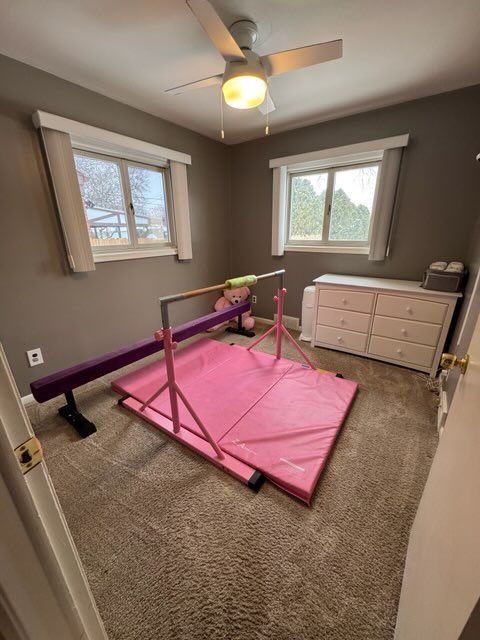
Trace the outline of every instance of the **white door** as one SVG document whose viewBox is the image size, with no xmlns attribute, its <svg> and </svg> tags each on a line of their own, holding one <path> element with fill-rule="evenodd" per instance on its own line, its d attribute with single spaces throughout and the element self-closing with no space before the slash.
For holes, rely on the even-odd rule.
<svg viewBox="0 0 480 640">
<path fill-rule="evenodd" d="M 0 612 L 14 631 L 15 637 L 32 640 L 107 640 L 106 634 L 70 533 L 45 464 L 33 438 L 34 434 L 20 398 L 3 349 L 0 343 L 0 496 L 2 523 L 0 530 Z"/>
<path fill-rule="evenodd" d="M 395 640 L 457 640 L 480 597 L 480 321 L 479 317 L 468 350 L 470 361 L 465 374 L 461 376 L 453 400 L 411 532 L 400 600 Z"/>
</svg>

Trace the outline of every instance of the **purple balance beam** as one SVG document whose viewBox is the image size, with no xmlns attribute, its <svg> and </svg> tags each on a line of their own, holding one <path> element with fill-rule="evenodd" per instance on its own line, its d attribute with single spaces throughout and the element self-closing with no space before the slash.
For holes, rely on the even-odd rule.
<svg viewBox="0 0 480 640">
<path fill-rule="evenodd" d="M 163 341 L 157 341 L 152 337 L 97 357 L 44 377 L 31 383 L 30 388 L 35 399 L 39 402 L 44 402 L 125 366 L 164 349 Z M 209 314 L 181 325 L 173 329 L 173 338 L 176 342 L 180 342 L 218 324 L 225 322 L 249 310 L 251 304 L 246 301 L 230 308 Z"/>
</svg>

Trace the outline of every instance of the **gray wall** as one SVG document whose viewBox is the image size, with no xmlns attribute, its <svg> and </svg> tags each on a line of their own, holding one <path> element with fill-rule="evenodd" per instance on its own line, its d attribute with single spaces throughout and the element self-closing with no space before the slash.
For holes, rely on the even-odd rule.
<svg viewBox="0 0 480 640">
<path fill-rule="evenodd" d="M 0 210 L 1 222 L 0 245 L 0 335 L 21 394 L 29 393 L 28 383 L 32 380 L 95 355 L 148 336 L 160 323 L 157 296 L 222 280 L 228 272 L 230 248 L 223 242 L 228 233 L 229 162 L 230 152 L 228 147 L 185 129 L 139 111 L 7 58 L 0 56 Z M 68 268 L 43 162 L 38 137 L 32 125 L 31 115 L 37 108 L 191 154 L 193 163 L 188 172 L 194 259 L 191 263 L 178 263 L 174 257 L 150 258 L 98 264 L 95 272 L 87 275 L 71 273 Z M 211 300 L 201 299 L 178 304 L 173 315 L 173 321 L 185 320 L 189 314 L 203 313 L 214 300 L 214 295 Z M 46 364 L 29 369 L 27 365 L 25 350 L 42 347 Z"/>
<path fill-rule="evenodd" d="M 474 160 L 480 137 L 479 86 L 263 138 L 229 148 L 202 136 L 5 57 L 0 57 L 0 219 L 0 336 L 22 395 L 28 393 L 30 380 L 149 335 L 159 324 L 158 295 L 223 280 L 226 274 L 258 273 L 278 267 L 287 268 L 287 314 L 299 316 L 303 288 L 315 277 L 327 271 L 402 278 L 420 278 L 424 266 L 435 259 L 466 259 L 480 199 L 478 184 L 479 166 Z M 31 123 L 31 115 L 37 108 L 191 154 L 193 163 L 188 172 L 194 258 L 191 263 L 178 263 L 172 256 L 98 264 L 95 273 L 84 275 L 69 272 L 37 135 Z M 402 165 L 391 255 L 384 263 L 370 263 L 365 256 L 353 255 L 297 253 L 280 258 L 271 258 L 271 172 L 267 166 L 270 158 L 358 142 L 410 132 L 411 141 Z M 178 304 L 172 316 L 175 323 L 206 311 L 215 297 Z M 271 284 L 258 285 L 256 315 L 272 317 Z M 26 363 L 25 350 L 41 346 L 47 364 L 30 369 Z"/>
<path fill-rule="evenodd" d="M 452 92 L 266 137 L 234 146 L 232 158 L 232 250 L 234 272 L 260 272 L 283 267 L 287 269 L 286 314 L 300 317 L 302 290 L 314 278 L 327 272 L 411 279 L 421 279 L 424 267 L 434 260 L 466 259 L 472 230 L 479 211 L 479 167 L 474 157 L 480 150 L 480 86 Z M 369 262 L 366 255 L 314 253 L 289 253 L 279 259 L 271 257 L 271 171 L 268 167 L 268 159 L 397 135 L 410 132 L 411 138 L 402 163 L 390 256 L 383 263 Z M 269 287 L 263 286 L 258 290 L 259 300 L 255 314 L 272 318 L 273 308 Z"/>
</svg>

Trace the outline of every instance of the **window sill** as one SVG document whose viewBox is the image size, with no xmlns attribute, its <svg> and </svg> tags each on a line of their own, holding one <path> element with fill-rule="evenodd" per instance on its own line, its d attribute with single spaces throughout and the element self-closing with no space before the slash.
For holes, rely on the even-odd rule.
<svg viewBox="0 0 480 640">
<path fill-rule="evenodd" d="M 285 245 L 284 250 L 286 252 L 311 252 L 332 253 L 355 254 L 369 254 L 370 250 L 369 246 L 334 246 L 322 245 L 324 246 L 316 245 Z"/>
<path fill-rule="evenodd" d="M 93 253 L 95 263 L 126 260 L 144 258 L 148 258 L 173 255 L 177 255 L 179 250 L 175 247 L 161 247 L 163 248 L 143 249 L 104 253 Z"/>
</svg>

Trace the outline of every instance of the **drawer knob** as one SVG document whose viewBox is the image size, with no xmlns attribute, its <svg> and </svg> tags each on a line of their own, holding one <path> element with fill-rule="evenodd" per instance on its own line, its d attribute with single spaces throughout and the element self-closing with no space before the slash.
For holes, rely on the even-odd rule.
<svg viewBox="0 0 480 640">
<path fill-rule="evenodd" d="M 345 322 L 343 317 L 341 318 L 339 319 L 341 320 L 339 320 L 341 324 L 345 324 L 343 323 Z"/>
<path fill-rule="evenodd" d="M 402 349 L 398 348 L 400 349 L 397 349 L 397 353 L 400 355 L 402 355 L 403 351 L 402 353 Z"/>
<path fill-rule="evenodd" d="M 344 304 L 348 303 L 347 302 L 346 298 L 342 298 L 342 303 Z"/>
<path fill-rule="evenodd" d="M 342 342 L 342 339 L 339 335 L 337 338 L 338 342 Z"/>
<path fill-rule="evenodd" d="M 405 328 L 402 328 L 401 331 L 402 334 L 405 335 L 407 334 L 405 333 L 407 333 Z"/>
<path fill-rule="evenodd" d="M 407 312 L 410 313 L 412 312 L 412 308 L 409 306 L 407 306 L 406 309 Z"/>
</svg>

